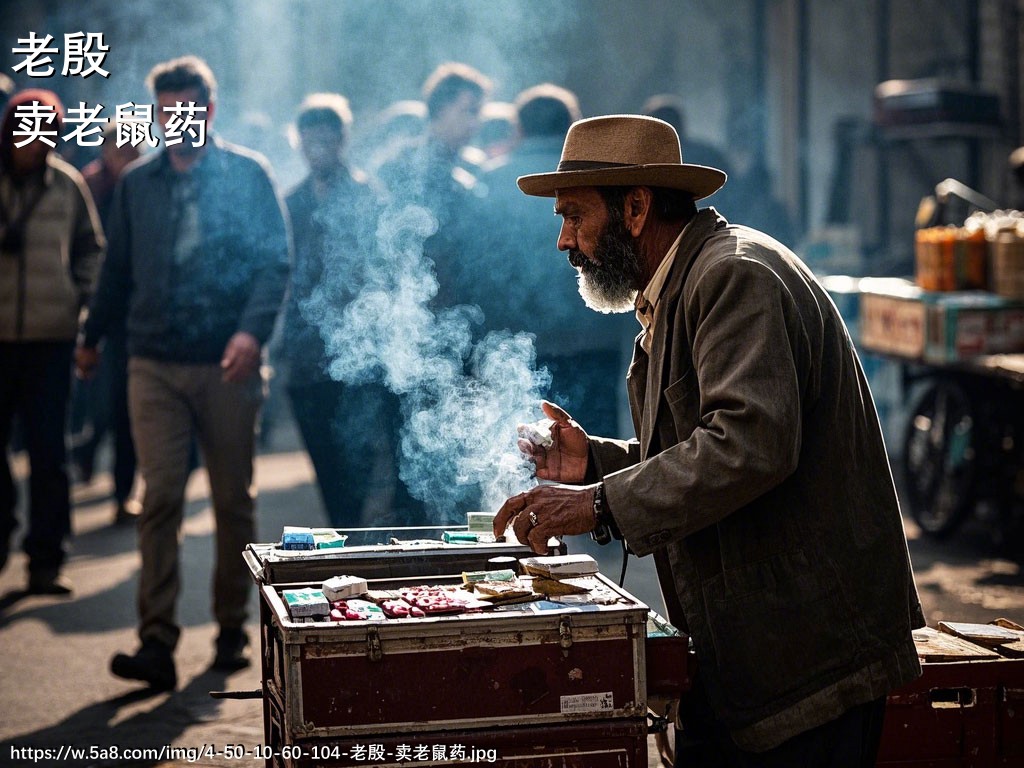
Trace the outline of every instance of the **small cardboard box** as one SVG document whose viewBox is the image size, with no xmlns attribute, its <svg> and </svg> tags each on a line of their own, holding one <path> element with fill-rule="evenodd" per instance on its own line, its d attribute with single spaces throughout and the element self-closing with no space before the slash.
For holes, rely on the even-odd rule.
<svg viewBox="0 0 1024 768">
<path fill-rule="evenodd" d="M 865 278 L 860 281 L 860 345 L 868 351 L 914 358 L 923 358 L 926 342 L 926 307 L 922 300 L 923 291 L 909 280 L 897 278 Z"/>
<path fill-rule="evenodd" d="M 908 280 L 897 278 L 863 278 L 861 282 L 860 345 L 868 351 L 938 363 L 959 362 L 980 355 L 1024 352 L 1024 303 L 982 291 L 926 292 Z"/>
<path fill-rule="evenodd" d="M 924 299 L 927 306 L 927 333 L 924 356 L 930 362 L 956 362 L 980 355 L 1010 353 L 1024 351 L 1024 304 L 991 293 L 978 291 L 963 291 L 943 294 L 925 294 Z"/>
</svg>

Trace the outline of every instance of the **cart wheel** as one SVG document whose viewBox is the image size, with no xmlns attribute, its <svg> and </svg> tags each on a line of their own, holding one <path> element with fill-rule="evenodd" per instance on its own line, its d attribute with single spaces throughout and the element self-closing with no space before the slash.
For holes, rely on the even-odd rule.
<svg viewBox="0 0 1024 768">
<path fill-rule="evenodd" d="M 958 383 L 952 380 L 940 380 L 924 394 L 911 415 L 904 445 L 905 483 L 912 516 L 926 533 L 936 538 L 943 538 L 953 532 L 971 510 L 976 476 L 975 415 L 968 395 Z"/>
</svg>

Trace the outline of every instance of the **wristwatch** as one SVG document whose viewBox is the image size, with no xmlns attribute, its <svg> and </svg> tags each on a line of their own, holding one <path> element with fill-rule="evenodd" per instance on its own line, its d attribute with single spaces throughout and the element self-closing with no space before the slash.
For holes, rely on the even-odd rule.
<svg viewBox="0 0 1024 768">
<path fill-rule="evenodd" d="M 598 483 L 595 489 L 593 505 L 593 509 L 595 521 L 595 527 L 591 532 L 591 537 L 596 543 L 604 545 L 610 542 L 612 538 L 612 530 L 613 522 L 605 501 L 604 487 L 603 483 Z"/>
</svg>

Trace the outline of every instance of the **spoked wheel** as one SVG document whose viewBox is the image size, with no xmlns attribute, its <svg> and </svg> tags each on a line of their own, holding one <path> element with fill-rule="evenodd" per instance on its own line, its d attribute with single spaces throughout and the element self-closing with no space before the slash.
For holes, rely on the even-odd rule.
<svg viewBox="0 0 1024 768">
<path fill-rule="evenodd" d="M 940 380 L 922 396 L 909 421 L 904 447 L 904 462 L 906 489 L 913 518 L 925 532 L 937 538 L 946 537 L 955 530 L 971 510 L 977 465 L 976 445 L 977 425 L 974 410 L 969 397 L 961 385 L 952 380 Z"/>
</svg>

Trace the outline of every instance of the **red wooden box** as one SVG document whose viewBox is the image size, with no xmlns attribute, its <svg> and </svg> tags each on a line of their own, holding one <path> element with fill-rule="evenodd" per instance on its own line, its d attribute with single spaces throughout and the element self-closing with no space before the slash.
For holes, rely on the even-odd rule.
<svg viewBox="0 0 1024 768">
<path fill-rule="evenodd" d="M 620 597 L 619 604 L 575 606 L 541 600 L 482 613 L 377 621 L 303 623 L 291 619 L 275 585 L 262 586 L 262 597 L 270 615 L 266 635 L 270 673 L 268 684 L 283 704 L 284 728 L 289 738 L 346 737 L 380 733 L 390 734 L 621 718 L 643 718 L 646 714 L 646 607 L 600 575 L 594 578 Z M 398 582 L 371 582 L 371 587 L 394 588 Z"/>
<path fill-rule="evenodd" d="M 879 766 L 907 768 L 991 768 L 1024 767 L 1024 658 L 1002 658 L 991 651 L 975 646 L 975 653 L 955 661 L 924 661 L 922 678 L 889 694 L 878 762 Z M 917 631 L 918 649 L 922 656 L 927 656 L 926 634 Z M 933 641 L 945 639 L 938 633 L 927 629 Z"/>
</svg>

